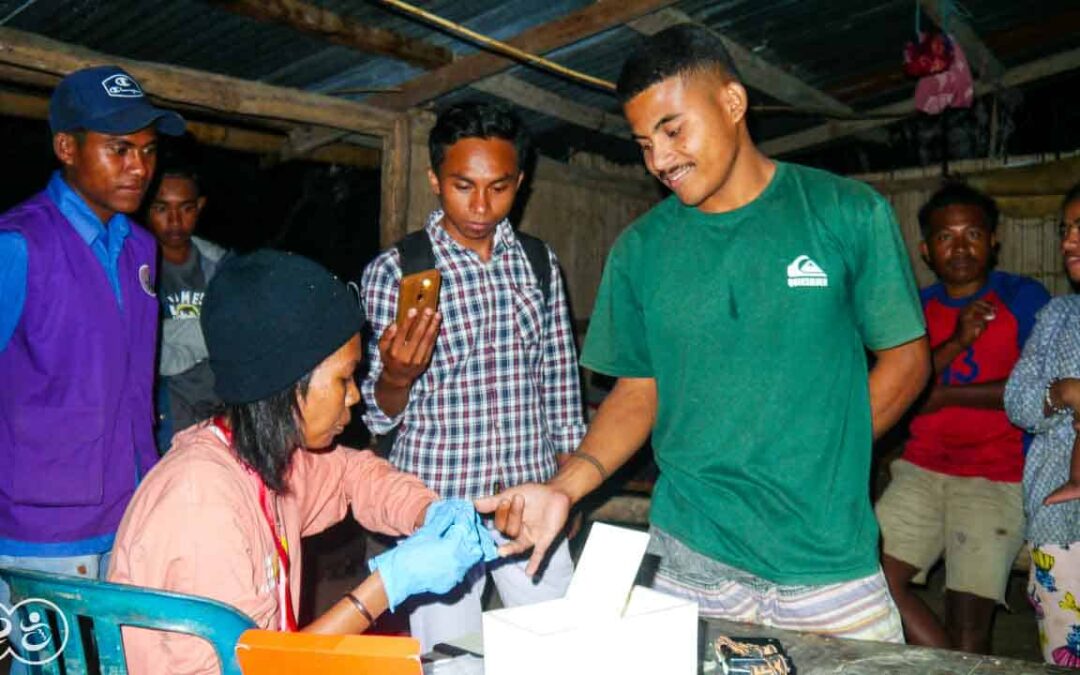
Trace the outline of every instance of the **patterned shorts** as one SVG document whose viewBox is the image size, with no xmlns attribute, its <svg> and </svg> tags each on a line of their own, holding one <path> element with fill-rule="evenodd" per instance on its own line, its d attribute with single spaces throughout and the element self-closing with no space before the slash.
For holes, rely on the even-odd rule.
<svg viewBox="0 0 1080 675">
<path fill-rule="evenodd" d="M 818 585 L 780 585 L 723 564 L 688 548 L 677 539 L 653 527 L 648 551 L 661 559 L 652 585 L 658 590 L 697 602 L 701 616 L 845 638 L 900 643 L 904 642 L 901 620 L 881 571 L 864 578 L 838 583 Z"/>
<path fill-rule="evenodd" d="M 1080 542 L 1074 542 L 1071 546 L 1041 545 L 1032 547 L 1031 552 L 1032 563 L 1028 582 L 1028 598 L 1034 608 L 1039 630 L 1039 641 L 1046 663 L 1073 668 L 1080 668 Z"/>
</svg>

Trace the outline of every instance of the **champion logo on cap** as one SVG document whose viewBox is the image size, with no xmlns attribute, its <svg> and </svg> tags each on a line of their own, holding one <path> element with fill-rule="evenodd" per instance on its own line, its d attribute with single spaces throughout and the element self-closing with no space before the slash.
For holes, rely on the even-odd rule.
<svg viewBox="0 0 1080 675">
<path fill-rule="evenodd" d="M 122 73 L 116 73 L 104 79 L 101 83 L 108 95 L 115 98 L 136 98 L 143 97 L 143 93 L 140 87 L 136 81 L 126 74 Z"/>
</svg>

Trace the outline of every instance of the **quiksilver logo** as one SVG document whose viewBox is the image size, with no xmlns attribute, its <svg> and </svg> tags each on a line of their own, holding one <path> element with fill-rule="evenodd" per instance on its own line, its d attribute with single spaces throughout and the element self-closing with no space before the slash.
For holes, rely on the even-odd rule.
<svg viewBox="0 0 1080 675">
<path fill-rule="evenodd" d="M 787 279 L 789 287 L 828 287 L 828 275 L 808 255 L 799 255 L 787 267 Z"/>
</svg>

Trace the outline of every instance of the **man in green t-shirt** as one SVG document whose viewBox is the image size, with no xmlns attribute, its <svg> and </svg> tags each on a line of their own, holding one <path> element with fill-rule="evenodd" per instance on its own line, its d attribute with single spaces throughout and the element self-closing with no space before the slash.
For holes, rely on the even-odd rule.
<svg viewBox="0 0 1080 675">
<path fill-rule="evenodd" d="M 534 569 L 563 524 L 568 508 L 632 456 L 650 433 L 660 474 L 652 499 L 650 551 L 661 557 L 655 587 L 696 600 L 703 615 L 854 638 L 902 641 L 901 624 L 879 566 L 877 527 L 868 494 L 872 439 L 894 424 L 924 386 L 930 368 L 922 314 L 905 248 L 888 203 L 866 185 L 816 170 L 770 160 L 753 145 L 746 127 L 747 96 L 719 40 L 700 28 L 680 25 L 652 36 L 624 65 L 618 87 L 626 115 L 650 172 L 675 193 L 632 224 L 615 243 L 604 271 L 582 357 L 585 367 L 619 378 L 572 460 L 547 485 L 524 485 L 478 502 L 480 511 L 496 510 L 520 536 L 506 551 L 535 547 L 531 562 Z M 866 349 L 875 353 L 874 367 L 868 371 Z"/>
</svg>

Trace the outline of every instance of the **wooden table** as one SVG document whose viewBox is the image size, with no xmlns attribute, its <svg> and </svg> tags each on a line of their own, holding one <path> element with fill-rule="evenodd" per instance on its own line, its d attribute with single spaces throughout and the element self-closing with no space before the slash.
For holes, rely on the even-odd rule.
<svg viewBox="0 0 1080 675">
<path fill-rule="evenodd" d="M 721 634 L 733 637 L 771 637 L 779 639 L 796 667 L 798 675 L 985 675 L 989 674 L 1030 675 L 1077 672 L 1039 663 L 903 645 L 840 639 L 712 619 L 699 620 L 699 673 L 706 675 L 721 675 L 711 646 L 716 636 Z M 452 663 L 442 656 L 436 656 L 443 663 L 426 663 L 423 672 L 433 675 L 484 675 L 480 659 L 467 659 Z"/>
<path fill-rule="evenodd" d="M 715 657 L 710 655 L 712 642 L 718 634 L 733 637 L 773 637 L 779 639 L 796 667 L 798 675 L 820 675 L 840 673 L 851 675 L 917 674 L 922 675 L 979 675 L 991 673 L 1028 674 L 1071 673 L 1076 671 L 1031 662 L 903 645 L 839 639 L 712 619 L 700 621 L 701 633 L 702 666 L 708 668 L 710 660 L 715 664 Z M 711 670 L 719 675 L 720 670 Z"/>
</svg>

